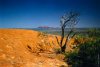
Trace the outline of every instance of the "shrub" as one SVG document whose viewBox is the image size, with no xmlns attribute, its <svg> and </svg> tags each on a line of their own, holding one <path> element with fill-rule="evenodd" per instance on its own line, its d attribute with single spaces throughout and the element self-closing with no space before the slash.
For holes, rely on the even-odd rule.
<svg viewBox="0 0 100 67">
<path fill-rule="evenodd" d="M 100 49 L 99 51 L 100 47 L 100 40 L 94 40 L 96 41 L 87 42 L 78 46 L 78 50 L 77 48 L 78 51 L 74 51 L 67 54 L 66 55 L 66 59 L 67 61 L 66 62 L 70 65 L 71 63 L 72 67 L 99 67 L 100 65 Z"/>
<path fill-rule="evenodd" d="M 92 28 L 94 29 L 89 29 L 87 32 L 89 37 L 91 37 L 100 38 L 100 29 L 98 28 Z"/>
</svg>

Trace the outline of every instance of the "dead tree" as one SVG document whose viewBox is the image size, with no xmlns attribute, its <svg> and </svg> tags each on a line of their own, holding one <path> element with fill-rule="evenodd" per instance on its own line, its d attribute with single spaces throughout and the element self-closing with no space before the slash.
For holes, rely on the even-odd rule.
<svg viewBox="0 0 100 67">
<path fill-rule="evenodd" d="M 61 25 L 61 37 L 60 42 L 56 36 L 57 42 L 60 46 L 61 50 L 61 52 L 65 52 L 67 46 L 66 46 L 68 41 L 70 41 L 70 39 L 74 37 L 76 34 L 74 31 L 74 28 L 75 26 L 78 22 L 79 13 L 73 12 L 69 12 L 69 13 L 62 16 L 60 21 Z M 65 34 L 65 30 L 67 30 L 67 28 L 69 32 L 67 33 L 69 34 Z M 64 41 L 64 39 L 65 39 L 65 40 Z"/>
</svg>

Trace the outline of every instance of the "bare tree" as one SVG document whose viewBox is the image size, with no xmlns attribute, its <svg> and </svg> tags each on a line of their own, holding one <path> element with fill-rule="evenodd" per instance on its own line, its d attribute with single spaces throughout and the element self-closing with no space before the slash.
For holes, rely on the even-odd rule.
<svg viewBox="0 0 100 67">
<path fill-rule="evenodd" d="M 60 21 L 61 25 L 61 37 L 60 42 L 57 37 L 56 35 L 57 42 L 60 46 L 61 50 L 61 52 L 65 52 L 66 48 L 67 42 L 71 40 L 70 39 L 74 37 L 76 34 L 74 31 L 75 26 L 78 22 L 79 13 L 73 12 L 69 12 L 69 13 L 62 16 Z M 69 33 L 67 34 L 65 34 L 65 29 L 68 29 L 69 31 Z M 65 37 L 65 41 L 64 39 Z"/>
</svg>

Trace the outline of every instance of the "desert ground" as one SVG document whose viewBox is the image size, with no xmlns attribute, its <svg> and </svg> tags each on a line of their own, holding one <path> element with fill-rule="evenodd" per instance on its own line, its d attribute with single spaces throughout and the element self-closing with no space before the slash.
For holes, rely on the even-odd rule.
<svg viewBox="0 0 100 67">
<path fill-rule="evenodd" d="M 54 67 L 67 66 L 65 67 L 69 66 L 63 61 L 64 56 L 60 54 L 56 54 L 55 51 L 55 49 L 59 48 L 59 46 L 56 41 L 55 35 L 45 34 L 44 34 L 40 32 L 31 30 L 17 29 L 0 29 L 0 67 Z M 70 49 L 70 42 L 69 44 L 69 51 Z M 57 37 L 60 38 L 60 36 Z M 73 42 L 72 40 L 71 44 Z"/>
</svg>

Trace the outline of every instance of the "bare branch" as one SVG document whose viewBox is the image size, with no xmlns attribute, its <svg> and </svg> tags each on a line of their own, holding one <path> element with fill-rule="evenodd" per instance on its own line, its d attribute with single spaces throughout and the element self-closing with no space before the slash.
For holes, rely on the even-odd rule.
<svg viewBox="0 0 100 67">
<path fill-rule="evenodd" d="M 62 33 L 61 36 L 60 45 L 61 47 L 64 39 L 64 31 L 65 33 L 64 29 L 66 29 L 62 27 Z"/>
<path fill-rule="evenodd" d="M 68 40 L 70 35 L 73 31 L 73 29 L 71 29 L 71 30 L 68 34 L 66 38 L 65 43 L 66 44 Z"/>
<path fill-rule="evenodd" d="M 55 35 L 58 45 L 60 45 L 57 35 L 56 37 Z"/>
<path fill-rule="evenodd" d="M 63 24 L 62 26 L 65 28 L 67 26 L 71 27 L 71 24 L 73 26 L 77 24 L 76 20 L 78 19 L 79 14 L 78 13 L 70 12 L 68 16 L 67 17 L 65 16 L 62 17 L 63 21 L 62 20 Z"/>
<path fill-rule="evenodd" d="M 73 35 L 73 30 L 74 26 L 78 23 L 78 19 L 79 13 L 73 12 L 69 12 L 69 13 L 62 16 L 60 21 L 61 25 L 61 38 L 60 42 L 59 42 L 57 37 L 56 36 L 57 42 L 60 46 L 61 47 L 61 51 L 64 52 L 65 52 L 67 42 L 68 42 L 70 38 L 73 38 L 76 34 L 75 32 Z M 65 41 L 63 45 L 63 43 L 65 35 L 64 35 L 66 27 L 70 28 L 71 29 L 67 36 L 66 35 L 66 40 Z"/>
<path fill-rule="evenodd" d="M 77 34 L 75 33 L 70 37 L 72 38 Z"/>
</svg>

